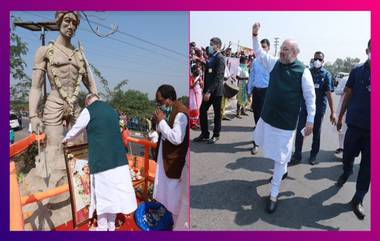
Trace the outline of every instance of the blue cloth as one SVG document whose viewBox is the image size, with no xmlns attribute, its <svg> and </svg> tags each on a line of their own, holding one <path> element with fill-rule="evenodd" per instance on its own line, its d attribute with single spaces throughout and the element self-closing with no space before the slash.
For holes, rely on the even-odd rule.
<svg viewBox="0 0 380 241">
<path fill-rule="evenodd" d="M 333 92 L 334 90 L 334 86 L 331 73 L 326 69 L 322 67 L 323 68 L 316 69 L 318 68 L 311 68 L 310 71 L 312 75 L 315 88 L 316 98 L 316 114 L 322 114 L 322 115 L 326 112 L 327 102 L 327 97 L 326 92 Z"/>
<path fill-rule="evenodd" d="M 252 64 L 248 84 L 248 95 L 251 95 L 254 87 L 259 88 L 267 88 L 269 83 L 269 77 L 270 77 L 269 73 L 259 62 L 255 60 Z"/>
<path fill-rule="evenodd" d="M 370 129 L 370 66 L 368 60 L 367 62 L 354 68 L 350 73 L 349 77 L 346 84 L 346 87 L 352 89 L 352 96 L 349 102 L 347 111 L 346 122 L 348 126 L 352 126 L 369 131 Z"/>
<path fill-rule="evenodd" d="M 144 202 L 139 206 L 135 212 L 135 221 L 137 225 L 141 230 L 146 231 L 172 230 L 173 224 L 173 219 L 172 215 L 161 203 L 157 202 Z"/>
<path fill-rule="evenodd" d="M 10 143 L 13 144 L 14 142 L 15 134 L 14 136 L 14 132 L 11 128 L 10 133 Z"/>
</svg>

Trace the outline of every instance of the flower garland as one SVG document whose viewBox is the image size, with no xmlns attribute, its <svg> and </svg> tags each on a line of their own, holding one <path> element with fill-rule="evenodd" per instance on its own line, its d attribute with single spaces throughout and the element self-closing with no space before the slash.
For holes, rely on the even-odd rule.
<svg viewBox="0 0 380 241">
<path fill-rule="evenodd" d="M 57 88 L 59 93 L 64 100 L 66 101 L 70 108 L 70 112 L 73 116 L 75 111 L 74 106 L 78 99 L 78 97 L 80 90 L 80 84 L 82 80 L 84 75 L 86 74 L 85 63 L 84 59 L 82 55 L 78 49 L 75 50 L 75 54 L 77 57 L 79 61 L 79 75 L 77 79 L 75 84 L 75 88 L 73 94 L 70 96 L 67 92 L 62 89 L 62 84 L 59 76 L 59 72 L 57 70 L 53 65 L 54 53 L 54 42 L 50 42 L 48 46 L 47 56 L 48 60 L 48 64 L 51 70 L 53 76 L 53 80 Z"/>
</svg>

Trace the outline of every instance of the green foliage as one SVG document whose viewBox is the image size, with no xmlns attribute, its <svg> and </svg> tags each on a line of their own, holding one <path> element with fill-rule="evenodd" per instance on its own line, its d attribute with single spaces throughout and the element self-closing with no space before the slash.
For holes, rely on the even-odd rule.
<svg viewBox="0 0 380 241">
<path fill-rule="evenodd" d="M 25 73 L 25 69 L 27 65 L 23 58 L 28 52 L 27 43 L 22 41 L 22 40 L 15 32 L 15 28 L 14 25 L 11 29 L 10 44 L 10 73 L 11 77 L 18 81 L 10 90 L 11 99 L 17 101 L 27 101 L 31 85 L 31 78 Z M 12 23 L 21 21 L 21 19 L 12 15 L 11 18 Z"/>
<path fill-rule="evenodd" d="M 114 92 L 117 92 L 123 89 L 121 88 L 125 86 L 128 84 L 128 80 L 126 79 L 124 80 L 123 80 L 117 84 L 114 88 Z"/>
<path fill-rule="evenodd" d="M 103 86 L 105 93 L 99 93 L 100 96 L 105 99 L 118 111 L 125 112 L 128 117 L 138 117 L 141 119 L 150 118 L 155 108 L 155 103 L 150 101 L 149 100 L 148 95 L 136 90 L 130 90 L 124 91 L 123 87 L 127 86 L 128 80 L 126 79 L 119 82 L 111 91 L 108 80 L 101 74 L 100 70 L 96 68 L 93 64 L 90 64 L 95 76 L 99 79 L 100 82 Z"/>
<path fill-rule="evenodd" d="M 18 112 L 21 111 L 28 110 L 29 106 L 28 107 L 28 102 L 24 101 L 16 100 L 11 100 L 10 102 L 11 110 L 14 111 Z"/>
<path fill-rule="evenodd" d="M 26 66 L 27 66 L 26 62 L 24 61 L 22 57 L 27 54 L 28 50 L 27 44 L 21 40 L 21 39 L 15 32 L 15 27 L 12 27 L 10 33 L 11 31 L 10 41 L 11 39 L 10 50 L 10 70 L 12 77 L 18 80 L 21 80 L 25 78 L 30 78 L 26 75 L 24 71 Z M 21 21 L 21 19 L 12 15 L 11 18 L 12 23 Z"/>
<path fill-rule="evenodd" d="M 184 105 L 188 107 L 189 105 L 189 97 L 187 96 L 181 96 L 183 97 L 179 97 L 178 100 L 184 104 Z"/>
<path fill-rule="evenodd" d="M 129 90 L 125 92 L 119 89 L 113 93 L 112 97 L 109 102 L 116 110 L 125 112 L 128 117 L 136 116 L 142 119 L 146 118 L 150 118 L 155 109 L 155 104 L 149 101 L 148 95 L 139 91 L 135 90 Z"/>
<path fill-rule="evenodd" d="M 345 72 L 349 73 L 353 67 L 355 65 L 359 63 L 361 59 L 357 58 L 346 57 L 344 60 L 340 58 L 336 59 L 334 63 L 328 63 L 330 62 L 325 63 L 324 67 L 330 71 L 333 77 L 334 78 L 335 78 L 337 73 L 340 72 Z"/>
<path fill-rule="evenodd" d="M 93 64 L 89 63 L 90 66 L 94 74 L 99 80 L 103 87 L 106 92 L 106 94 L 102 94 L 101 96 L 106 98 L 107 100 L 111 95 L 112 97 L 112 93 L 109 87 L 108 80 L 102 76 L 102 75 L 99 69 L 96 68 Z"/>
</svg>

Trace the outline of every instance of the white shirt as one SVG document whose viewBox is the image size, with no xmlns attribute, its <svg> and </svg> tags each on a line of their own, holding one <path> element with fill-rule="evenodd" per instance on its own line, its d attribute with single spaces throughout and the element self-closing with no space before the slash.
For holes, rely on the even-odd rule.
<svg viewBox="0 0 380 241">
<path fill-rule="evenodd" d="M 335 94 L 338 95 L 339 95 L 343 96 L 345 87 L 348 79 L 348 77 L 346 77 L 342 78 L 339 82 L 338 85 L 335 90 Z"/>
<path fill-rule="evenodd" d="M 90 114 L 87 108 L 84 108 L 77 119 L 75 123 L 71 129 L 66 135 L 64 139 L 64 141 L 69 141 L 73 139 L 84 131 L 90 120 Z"/>
<path fill-rule="evenodd" d="M 302 89 L 303 95 L 305 102 L 308 115 L 307 116 L 307 123 L 314 123 L 314 118 L 316 110 L 315 101 L 315 95 L 314 84 L 312 76 L 309 69 L 305 68 L 302 77 Z M 253 49 L 256 54 L 256 59 L 268 72 L 272 71 L 275 65 L 278 60 L 278 58 L 271 55 L 265 52 L 262 48 L 259 42 L 257 37 L 253 37 Z"/>
<path fill-rule="evenodd" d="M 157 131 L 162 134 L 162 140 L 167 140 L 173 144 L 176 145 L 180 145 L 183 141 L 186 133 L 187 119 L 186 115 L 182 113 L 178 113 L 176 116 L 173 124 L 173 128 L 170 128 L 170 127 L 166 121 L 167 120 L 161 120 L 158 125 L 157 127 Z"/>
<path fill-rule="evenodd" d="M 151 142 L 156 143 L 158 142 L 159 135 L 158 134 L 156 131 L 151 131 L 153 132 L 149 132 L 148 135 L 149 138 Z"/>
<path fill-rule="evenodd" d="M 184 205 L 181 205 L 183 197 L 183 193 L 187 186 L 185 180 L 187 171 L 186 164 L 182 171 L 181 177 L 179 179 L 167 178 L 163 165 L 163 141 L 166 140 L 175 145 L 180 145 L 183 141 L 185 137 L 187 130 L 186 128 L 188 123 L 186 115 L 182 113 L 178 113 L 175 118 L 172 129 L 164 119 L 160 121 L 157 127 L 157 131 L 161 133 L 161 139 L 159 147 L 157 159 L 156 174 L 155 178 L 153 198 L 161 203 L 171 212 L 175 215 L 179 215 L 180 212 Z"/>
</svg>

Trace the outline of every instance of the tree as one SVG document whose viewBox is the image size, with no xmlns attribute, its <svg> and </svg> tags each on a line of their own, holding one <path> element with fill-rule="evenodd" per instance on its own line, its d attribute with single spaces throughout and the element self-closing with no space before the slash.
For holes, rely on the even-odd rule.
<svg viewBox="0 0 380 241">
<path fill-rule="evenodd" d="M 19 103 L 19 104 L 23 102 L 27 102 L 28 97 L 31 86 L 31 78 L 25 73 L 25 69 L 27 65 L 23 58 L 28 52 L 27 43 L 22 41 L 22 40 L 15 32 L 15 26 L 11 26 L 10 47 L 10 76 L 18 82 L 10 88 L 11 101 Z M 16 22 L 21 21 L 21 19 L 12 15 L 11 18 L 12 23 Z"/>
<path fill-rule="evenodd" d="M 99 93 L 100 96 L 106 98 L 104 99 L 108 99 L 111 95 L 112 97 L 112 93 L 110 89 L 108 84 L 108 80 L 101 74 L 100 70 L 96 68 L 93 64 L 89 63 L 89 65 L 91 68 L 94 74 L 99 80 L 102 85 L 103 85 L 103 89 L 104 89 L 106 93 L 105 94 L 100 92 Z"/>
<path fill-rule="evenodd" d="M 335 78 L 338 72 L 345 72 L 349 73 L 353 67 L 355 65 L 359 63 L 361 59 L 357 58 L 346 57 L 344 60 L 340 58 L 336 59 L 334 63 L 331 63 L 327 62 L 324 66 L 326 69 L 330 71 L 333 77 L 334 78 Z"/>
<path fill-rule="evenodd" d="M 124 91 L 119 89 L 113 93 L 112 98 L 109 102 L 113 107 L 119 111 L 125 112 L 128 117 L 133 117 L 135 116 L 141 119 L 150 118 L 153 113 L 155 109 L 155 105 L 149 100 L 148 95 L 137 90 L 130 90 Z"/>
<path fill-rule="evenodd" d="M 23 60 L 23 56 L 27 54 L 28 50 L 27 43 L 23 42 L 19 36 L 15 33 L 15 26 L 11 26 L 11 34 L 10 41 L 11 39 L 10 50 L 10 68 L 11 76 L 17 80 L 21 80 L 27 78 L 31 79 L 30 78 L 29 76 L 25 74 L 24 70 L 27 65 L 25 61 Z M 22 20 L 21 19 L 12 15 L 10 20 L 14 23 L 15 22 L 19 22 Z"/>
<path fill-rule="evenodd" d="M 179 97 L 178 100 L 184 104 L 184 105 L 188 107 L 189 105 L 189 97 L 187 96 L 181 96 L 183 97 Z"/>
</svg>

